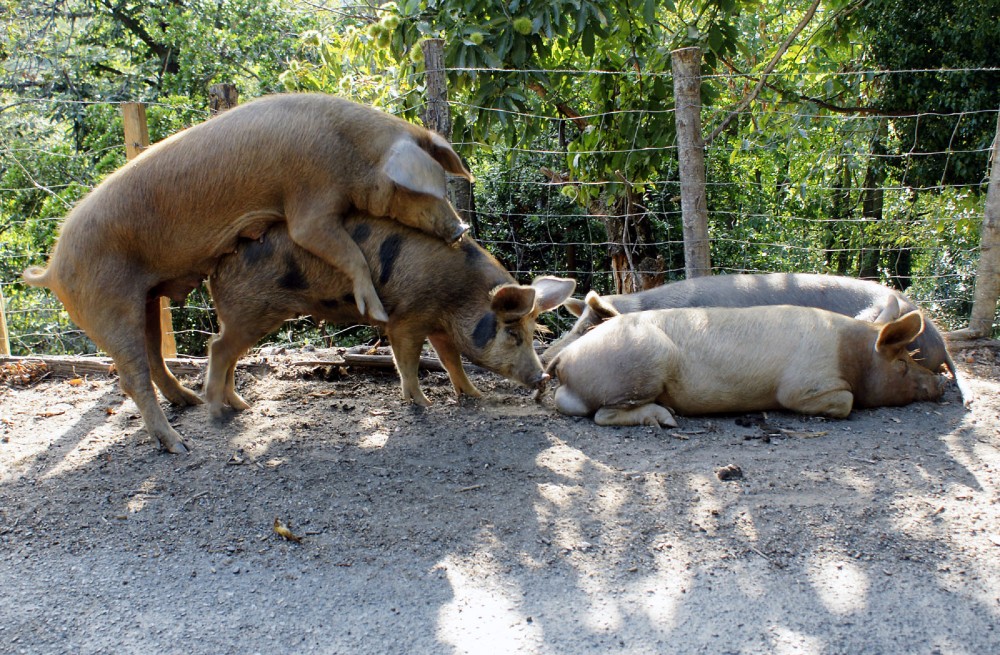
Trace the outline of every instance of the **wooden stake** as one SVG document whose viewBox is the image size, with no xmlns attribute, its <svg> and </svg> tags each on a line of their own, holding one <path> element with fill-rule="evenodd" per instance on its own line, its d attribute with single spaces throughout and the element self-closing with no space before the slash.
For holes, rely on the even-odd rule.
<svg viewBox="0 0 1000 655">
<path fill-rule="evenodd" d="M 0 288 L 0 356 L 5 356 L 10 355 L 10 349 L 8 331 L 5 315 L 5 305 L 2 290 Z"/>
<path fill-rule="evenodd" d="M 149 139 L 145 108 L 142 103 L 123 103 L 122 106 L 127 160 L 131 161 L 143 151 L 149 147 Z M 160 297 L 161 351 L 164 358 L 176 358 L 177 352 L 169 299 L 165 297 Z"/>
</svg>

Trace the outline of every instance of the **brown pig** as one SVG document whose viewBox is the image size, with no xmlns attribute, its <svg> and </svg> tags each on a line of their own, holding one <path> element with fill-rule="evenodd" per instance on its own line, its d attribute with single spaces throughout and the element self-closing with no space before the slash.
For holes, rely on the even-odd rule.
<svg viewBox="0 0 1000 655">
<path fill-rule="evenodd" d="M 906 348 L 923 330 L 924 322 L 920 312 L 911 312 L 880 326 L 825 310 L 786 305 L 741 308 L 685 308 L 645 311 L 614 316 L 559 352 L 548 367 L 561 382 L 555 393 L 555 408 L 568 415 L 593 416 L 598 425 L 677 425 L 672 414 L 704 414 L 785 409 L 802 413 L 845 418 L 854 407 L 894 405 L 941 398 L 943 378 L 916 364 Z M 587 297 L 588 304 L 602 303 L 596 295 Z"/>
<path fill-rule="evenodd" d="M 575 280 L 540 276 L 529 286 L 519 285 L 494 257 L 467 237 L 456 250 L 427 235 L 392 222 L 358 213 L 347 217 L 344 225 L 367 260 L 379 294 L 390 316 L 387 322 L 378 324 L 388 333 L 405 400 L 427 406 L 429 402 L 418 385 L 419 356 L 425 339 L 430 339 L 458 394 L 481 395 L 463 371 L 460 354 L 482 367 L 529 386 L 539 387 L 548 379 L 531 344 L 538 314 L 556 308 L 572 294 Z M 220 334 L 211 344 L 204 394 L 212 416 L 221 416 L 225 403 L 237 411 L 248 406 L 234 389 L 234 371 L 238 357 L 291 316 L 310 314 L 315 318 L 337 323 L 362 320 L 355 306 L 350 281 L 338 271 L 292 242 L 283 226 L 273 226 L 261 239 L 241 243 L 234 255 L 223 258 L 209 282 L 220 325 Z"/>
<path fill-rule="evenodd" d="M 134 399 L 151 434 L 170 452 L 184 452 L 187 448 L 159 407 L 152 381 L 172 404 L 199 404 L 199 397 L 179 384 L 160 358 L 159 296 L 181 300 L 213 270 L 220 256 L 233 252 L 240 237 L 260 237 L 271 223 L 285 223 L 292 240 L 347 276 L 359 312 L 381 320 L 388 318 L 372 284 L 365 258 L 343 228 L 342 215 L 353 207 L 392 218 L 453 243 L 466 228 L 446 199 L 446 172 L 472 178 L 446 140 L 430 131 L 366 106 L 323 94 L 274 95 L 253 101 L 161 141 L 111 175 L 75 206 L 66 219 L 46 270 L 33 266 L 23 273 L 28 284 L 52 288 L 72 318 L 116 363 L 122 389 Z"/>
<path fill-rule="evenodd" d="M 564 304 L 567 309 L 579 317 L 574 326 L 549 346 L 542 356 L 543 362 L 548 363 L 562 350 L 606 318 L 600 311 L 600 306 L 611 306 L 618 314 L 649 310 L 688 307 L 743 307 L 784 304 L 820 308 L 874 323 L 886 322 L 916 309 L 916 305 L 901 292 L 875 282 L 842 276 L 800 273 L 772 273 L 768 274 L 736 274 L 698 277 L 671 283 L 641 292 L 601 297 L 604 303 L 592 307 L 582 300 L 570 299 Z M 909 349 L 918 363 L 935 373 L 945 366 L 952 375 L 967 406 L 973 401 L 973 395 L 958 371 L 947 349 L 944 338 L 933 322 L 925 318 L 923 332 L 910 344 Z"/>
</svg>

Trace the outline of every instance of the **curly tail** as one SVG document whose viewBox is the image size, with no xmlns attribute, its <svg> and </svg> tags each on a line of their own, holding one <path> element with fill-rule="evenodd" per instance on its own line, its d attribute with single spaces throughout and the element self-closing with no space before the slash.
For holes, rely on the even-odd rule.
<svg viewBox="0 0 1000 655">
<path fill-rule="evenodd" d="M 23 271 L 23 278 L 28 285 L 37 287 L 48 286 L 49 282 L 49 270 L 46 269 L 40 266 L 32 266 Z"/>
</svg>

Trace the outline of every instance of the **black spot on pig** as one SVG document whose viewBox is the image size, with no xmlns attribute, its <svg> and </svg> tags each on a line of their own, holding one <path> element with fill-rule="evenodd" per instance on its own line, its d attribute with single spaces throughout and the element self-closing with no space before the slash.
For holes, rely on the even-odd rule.
<svg viewBox="0 0 1000 655">
<path fill-rule="evenodd" d="M 494 337 L 496 333 L 497 315 L 491 311 L 482 316 L 474 329 L 472 337 L 474 345 L 480 349 L 484 348 Z"/>
<path fill-rule="evenodd" d="M 351 293 L 347 293 L 341 298 L 341 302 L 352 306 L 356 304 L 355 296 Z"/>
<path fill-rule="evenodd" d="M 369 238 L 371 234 L 371 229 L 370 225 L 363 223 L 353 226 L 350 234 L 351 238 L 357 243 L 361 244 Z"/>
<path fill-rule="evenodd" d="M 266 235 L 260 239 L 250 240 L 242 242 L 240 252 L 241 256 L 246 264 L 253 266 L 257 265 L 271 258 L 274 252 L 274 244 Z"/>
<path fill-rule="evenodd" d="M 320 303 L 324 308 L 331 309 L 337 308 L 342 302 L 338 299 L 321 299 Z"/>
<path fill-rule="evenodd" d="M 294 257 L 290 254 L 285 257 L 285 263 L 286 269 L 284 273 L 278 280 L 278 284 L 283 288 L 290 290 L 302 290 L 307 289 L 309 285 L 302 271 Z"/>
<path fill-rule="evenodd" d="M 403 242 L 403 238 L 397 235 L 392 235 L 385 239 L 380 246 L 379 256 L 381 267 L 379 282 L 381 285 L 385 285 L 391 277 L 394 264 L 401 250 Z"/>
</svg>

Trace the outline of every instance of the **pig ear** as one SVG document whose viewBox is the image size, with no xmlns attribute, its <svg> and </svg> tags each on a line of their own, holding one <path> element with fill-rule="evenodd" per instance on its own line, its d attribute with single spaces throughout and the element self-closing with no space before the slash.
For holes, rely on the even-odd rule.
<svg viewBox="0 0 1000 655">
<path fill-rule="evenodd" d="M 475 178 L 465 166 L 458 155 L 454 150 L 451 144 L 442 136 L 435 132 L 431 132 L 431 148 L 430 153 L 433 158 L 450 174 L 463 177 L 469 181 L 474 182 Z"/>
<path fill-rule="evenodd" d="M 619 315 L 619 312 L 602 298 L 595 291 L 589 291 L 585 299 L 585 302 L 599 320 L 601 322 L 615 316 Z"/>
<path fill-rule="evenodd" d="M 886 303 L 886 305 L 872 322 L 877 325 L 881 325 L 889 323 L 899 317 L 900 310 L 898 300 L 894 295 L 890 295 Z"/>
<path fill-rule="evenodd" d="M 913 311 L 883 326 L 880 331 L 876 345 L 876 350 L 894 358 L 924 330 L 924 320 L 919 311 Z"/>
<path fill-rule="evenodd" d="M 501 320 L 508 322 L 518 320 L 532 311 L 535 304 L 536 292 L 535 287 L 515 284 L 506 284 L 497 288 L 492 295 L 491 308 Z"/>
<path fill-rule="evenodd" d="M 563 304 L 570 296 L 575 288 L 576 281 L 572 279 L 549 276 L 545 276 L 534 279 L 531 286 L 536 289 L 535 308 L 539 313 L 552 310 Z"/>
<path fill-rule="evenodd" d="M 582 315 L 587 306 L 585 302 L 579 299 L 573 298 L 568 298 L 562 305 L 572 314 L 578 317 Z"/>
<path fill-rule="evenodd" d="M 427 195 L 440 199 L 446 199 L 446 177 L 441 165 L 424 150 L 408 139 L 400 139 L 390 149 L 389 154 L 382 168 L 384 174 L 397 185 L 415 193 Z"/>
</svg>

